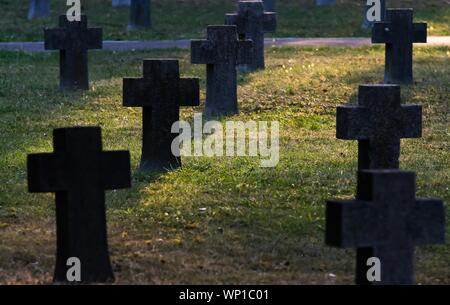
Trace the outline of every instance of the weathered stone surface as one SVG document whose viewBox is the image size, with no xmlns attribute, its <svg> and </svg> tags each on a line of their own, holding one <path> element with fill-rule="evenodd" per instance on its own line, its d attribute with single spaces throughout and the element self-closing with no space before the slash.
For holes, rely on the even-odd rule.
<svg viewBox="0 0 450 305">
<path fill-rule="evenodd" d="M 326 208 L 326 245 L 345 248 L 352 247 L 358 247 L 356 274 L 356 284 L 414 284 L 414 249 L 415 245 L 434 244 L 443 244 L 445 239 L 445 213 L 442 201 L 433 199 L 416 199 L 415 173 L 395 170 L 367 170 L 358 172 L 358 186 L 357 197 L 355 201 L 328 201 Z M 371 257 L 377 257 L 381 263 L 381 282 L 369 282 L 367 278 L 367 259 Z"/>
<path fill-rule="evenodd" d="M 259 1 L 240 1 L 238 4 L 238 12 L 234 14 L 226 14 L 225 23 L 229 25 L 236 25 L 239 36 L 244 39 L 249 39 L 253 41 L 253 51 L 251 63 L 244 66 L 244 69 L 251 71 L 259 69 L 264 69 L 265 65 L 264 56 L 264 33 L 276 31 L 276 13 L 272 12 L 264 12 L 263 2 Z"/>
<path fill-rule="evenodd" d="M 191 40 L 191 62 L 194 64 L 207 64 L 207 82 L 205 112 L 206 116 L 221 116 L 238 113 L 237 94 L 237 78 L 236 65 L 243 64 L 251 62 L 251 57 L 253 53 L 252 46 L 252 42 L 248 40 L 238 40 L 237 30 L 235 26 L 221 25 L 223 26 L 207 26 L 207 40 Z"/>
<path fill-rule="evenodd" d="M 53 133 L 54 153 L 29 154 L 27 163 L 28 171 L 28 186 L 30 192 L 55 192 L 57 236 L 56 266 L 54 276 L 54 282 L 67 282 L 66 274 L 69 267 L 66 265 L 68 258 L 75 257 L 81 260 L 81 282 L 105 282 L 112 281 L 114 277 L 110 262 L 108 250 L 105 210 L 105 190 L 131 187 L 129 151 L 120 151 L 106 152 L 102 151 L 101 129 L 97 127 L 79 127 L 74 128 L 55 129 Z"/>
<path fill-rule="evenodd" d="M 373 26 L 374 22 L 367 19 L 367 13 L 373 9 L 373 5 L 367 5 L 367 3 L 364 7 L 364 13 L 363 18 L 362 27 L 366 29 L 374 27 Z M 377 0 L 376 5 L 379 5 L 380 9 L 380 18 L 379 22 L 385 21 L 386 15 L 386 0 Z"/>
<path fill-rule="evenodd" d="M 131 0 L 130 7 L 130 15 L 128 28 L 131 29 L 147 28 L 151 28 L 152 23 L 151 20 L 151 0 Z"/>
<path fill-rule="evenodd" d="M 133 78 L 125 78 L 123 81 L 123 105 L 129 107 L 143 107 L 143 122 L 142 153 L 140 169 L 150 171 L 165 171 L 176 168 L 181 166 L 181 159 L 173 154 L 171 146 L 177 134 L 171 132 L 172 125 L 179 120 L 179 114 L 180 106 L 195 106 L 199 105 L 199 80 L 196 78 L 188 78 L 184 79 L 180 78 L 179 68 L 179 64 L 178 60 L 166 59 L 163 60 L 157 59 L 144 60 L 144 77 L 139 79 Z"/>
<path fill-rule="evenodd" d="M 316 4 L 317 6 L 330 5 L 334 5 L 336 4 L 336 0 L 316 0 Z"/>
<path fill-rule="evenodd" d="M 87 17 L 82 14 L 80 22 L 68 22 L 66 15 L 59 16 L 59 24 L 60 28 L 48 29 L 44 29 L 45 43 L 45 50 L 60 50 L 60 90 L 72 90 L 76 89 L 89 90 L 88 65 L 88 49 L 101 49 L 103 44 L 102 35 L 102 29 L 98 28 L 87 28 Z"/>
<path fill-rule="evenodd" d="M 49 0 L 30 0 L 29 3 L 28 18 L 29 20 L 48 17 L 50 16 L 50 5 Z"/>
<path fill-rule="evenodd" d="M 132 1 L 128 0 L 112 0 L 112 6 L 115 7 L 126 6 L 130 6 L 130 2 Z"/>
<path fill-rule="evenodd" d="M 419 105 L 401 105 L 401 97 L 400 86 L 380 84 L 381 85 L 361 85 L 359 89 L 358 106 L 338 106 L 336 117 L 337 139 L 358 140 L 359 153 L 358 158 L 358 169 L 395 169 L 399 167 L 400 144 L 400 138 L 417 138 L 421 137 L 422 129 L 422 107 Z"/>
<path fill-rule="evenodd" d="M 386 43 L 385 75 L 384 79 L 385 83 L 404 84 L 409 84 L 413 83 L 413 43 L 423 42 L 427 42 L 427 23 L 413 23 L 413 9 L 388 9 L 386 13 L 386 22 L 375 23 L 372 30 L 372 43 Z"/>
<path fill-rule="evenodd" d="M 264 10 L 267 12 L 275 12 L 275 0 L 263 0 L 264 6 Z"/>
</svg>

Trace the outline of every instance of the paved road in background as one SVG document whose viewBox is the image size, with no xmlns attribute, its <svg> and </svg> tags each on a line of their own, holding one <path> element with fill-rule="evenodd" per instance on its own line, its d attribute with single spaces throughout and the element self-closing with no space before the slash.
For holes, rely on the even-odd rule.
<svg viewBox="0 0 450 305">
<path fill-rule="evenodd" d="M 371 44 L 370 38 L 269 38 L 265 40 L 266 46 L 294 46 L 317 47 L 357 47 Z M 190 44 L 190 40 L 154 40 L 150 41 L 104 41 L 103 50 L 116 51 L 123 51 L 140 50 L 174 48 L 189 48 Z M 0 50 L 20 51 L 31 52 L 45 52 L 43 42 L 6 42 L 4 43 L 0 43 Z M 417 46 L 450 46 L 450 36 L 430 36 L 427 44 L 414 44 Z"/>
</svg>

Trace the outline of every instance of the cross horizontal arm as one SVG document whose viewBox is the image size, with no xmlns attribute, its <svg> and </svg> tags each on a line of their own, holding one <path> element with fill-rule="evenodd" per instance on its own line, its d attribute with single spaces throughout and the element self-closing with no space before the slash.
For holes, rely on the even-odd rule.
<svg viewBox="0 0 450 305">
<path fill-rule="evenodd" d="M 64 29 L 54 28 L 56 29 L 45 29 L 44 32 L 44 48 L 47 50 L 60 50 L 65 48 L 67 44 L 67 31 Z"/>
<path fill-rule="evenodd" d="M 102 152 L 102 161 L 101 167 L 104 185 L 103 186 L 105 190 L 127 188 L 131 187 L 131 178 L 130 159 L 130 155 L 128 151 L 113 151 L 109 152 Z"/>
<path fill-rule="evenodd" d="M 196 64 L 211 64 L 215 63 L 217 56 L 216 44 L 206 40 L 191 40 L 191 63 Z"/>
<path fill-rule="evenodd" d="M 226 14 L 225 17 L 225 24 L 228 25 L 237 25 L 239 17 L 238 18 L 238 14 L 233 13 L 231 14 Z"/>
<path fill-rule="evenodd" d="M 42 153 L 40 154 L 32 154 L 28 155 L 27 160 L 28 188 L 30 192 L 51 192 L 66 191 L 66 177 L 65 173 L 66 167 L 66 160 L 63 154 L 55 153 Z"/>
<path fill-rule="evenodd" d="M 434 199 L 418 199 L 415 204 L 414 211 L 409 223 L 410 229 L 412 233 L 412 238 L 416 245 L 433 244 L 443 244 L 445 241 L 445 209 L 442 201 Z"/>
<path fill-rule="evenodd" d="M 401 118 L 402 122 L 400 125 L 401 130 L 397 131 L 402 138 L 418 138 L 422 136 L 422 106 L 418 105 L 401 105 L 402 113 Z"/>
<path fill-rule="evenodd" d="M 413 42 L 420 43 L 426 43 L 427 41 L 427 24 L 425 23 L 414 23 L 413 25 L 414 29 L 414 33 Z"/>
<path fill-rule="evenodd" d="M 392 34 L 390 29 L 391 23 L 387 22 L 375 22 L 372 29 L 372 43 L 392 43 L 393 41 Z"/>
<path fill-rule="evenodd" d="M 180 106 L 197 106 L 200 104 L 199 89 L 199 79 L 197 78 L 183 78 L 185 79 L 180 79 L 179 86 L 179 100 Z"/>
<path fill-rule="evenodd" d="M 347 105 L 337 107 L 336 118 L 336 136 L 338 139 L 355 140 L 362 140 L 370 138 L 370 130 L 372 126 L 370 126 L 369 112 L 364 108 L 356 106 L 351 106 Z"/>
<path fill-rule="evenodd" d="M 378 212 L 373 204 L 363 201 L 328 201 L 326 207 L 326 244 L 330 246 L 339 247 L 369 247 L 374 245 L 380 238 L 383 234 L 383 224 L 379 222 L 383 218 L 378 216 Z"/>
<path fill-rule="evenodd" d="M 268 32 L 275 32 L 277 27 L 277 24 L 276 13 L 272 12 L 265 12 L 263 16 L 263 31 L 267 33 Z"/>
</svg>

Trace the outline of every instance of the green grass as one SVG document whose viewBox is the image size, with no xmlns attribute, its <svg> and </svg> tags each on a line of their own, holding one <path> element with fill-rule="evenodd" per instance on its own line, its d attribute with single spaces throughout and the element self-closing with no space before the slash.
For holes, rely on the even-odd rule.
<svg viewBox="0 0 450 305">
<path fill-rule="evenodd" d="M 203 37 L 207 25 L 216 24 L 223 24 L 224 14 L 234 11 L 234 0 L 153 0 L 153 29 L 144 31 L 127 31 L 128 13 L 128 8 L 112 8 L 111 1 L 103 0 L 84 1 L 83 13 L 88 14 L 90 26 L 98 26 L 103 28 L 105 39 L 123 40 L 128 39 L 186 39 Z M 362 16 L 362 0 L 339 0 L 337 6 L 321 7 L 316 7 L 313 0 L 277 0 L 278 28 L 276 33 L 270 35 L 277 37 L 316 37 L 367 36 L 371 33 L 360 28 Z M 2 14 L 0 21 L 0 41 L 42 41 L 44 27 L 55 27 L 57 23 L 57 16 L 66 12 L 65 1 L 51 0 L 52 15 L 50 19 L 27 21 L 28 0 L 0 0 L 0 10 Z M 389 0 L 389 7 L 415 7 L 415 20 L 429 22 L 429 35 L 450 35 L 450 3 L 446 0 Z"/>
<path fill-rule="evenodd" d="M 201 76 L 203 99 L 205 74 L 203 66 L 188 64 L 189 52 L 182 50 L 170 50 L 118 53 L 90 52 L 91 91 L 63 94 L 58 92 L 58 57 L 57 53 L 33 54 L 0 52 L 0 283 L 47 283 L 51 281 L 55 248 L 53 194 L 28 194 L 26 183 L 26 154 L 52 151 L 52 128 L 74 125 L 102 125 L 104 147 L 109 150 L 130 149 L 132 158 L 133 184 L 132 189 L 107 192 L 107 206 L 110 249 L 118 283 L 295 283 L 353 283 L 354 251 L 328 248 L 324 244 L 324 202 L 331 198 L 352 198 L 355 188 L 356 142 L 335 139 L 335 106 L 356 100 L 357 86 L 361 83 L 379 83 L 382 79 L 384 58 L 382 48 L 285 48 L 267 48 L 267 70 L 239 76 L 239 94 L 241 113 L 230 120 L 276 120 L 280 122 L 280 164 L 275 168 L 263 169 L 256 158 L 183 158 L 183 168 L 166 174 L 145 175 L 136 171 L 140 155 L 141 110 L 121 107 L 121 77 L 141 75 L 142 59 L 148 57 L 173 57 L 181 59 L 182 76 Z M 404 87 L 402 94 L 405 102 L 422 104 L 424 108 L 424 130 L 422 139 L 402 140 L 401 168 L 418 172 L 418 196 L 443 198 L 447 204 L 447 220 L 450 215 L 449 165 L 450 137 L 449 118 L 450 48 L 417 48 L 415 54 L 416 86 Z M 420 247 L 417 254 L 417 278 L 419 283 L 435 284 L 450 283 L 450 247 L 448 243 L 444 246 Z M 191 119 L 194 111 L 188 108 L 182 111 L 182 118 Z"/>
</svg>

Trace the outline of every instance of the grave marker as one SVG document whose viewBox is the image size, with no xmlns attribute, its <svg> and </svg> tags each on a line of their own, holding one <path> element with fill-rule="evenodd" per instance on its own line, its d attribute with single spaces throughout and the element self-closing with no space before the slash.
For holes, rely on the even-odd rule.
<svg viewBox="0 0 450 305">
<path fill-rule="evenodd" d="M 45 43 L 45 50 L 60 50 L 60 90 L 72 90 L 76 89 L 89 90 L 88 65 L 88 49 L 101 49 L 103 44 L 102 37 L 102 29 L 98 28 L 87 28 L 87 17 L 84 15 L 81 16 L 81 21 L 68 22 L 66 15 L 59 16 L 59 24 L 60 28 L 48 29 L 44 29 Z"/>
<path fill-rule="evenodd" d="M 413 83 L 413 43 L 427 42 L 427 23 L 413 23 L 413 9 L 388 9 L 386 13 L 386 22 L 376 22 L 373 27 L 372 32 L 372 43 L 386 43 L 385 58 L 385 75 L 384 79 L 385 83 L 408 84 Z"/>
<path fill-rule="evenodd" d="M 110 262 L 108 250 L 105 209 L 105 197 L 104 190 L 124 188 L 130 187 L 130 157 L 128 151 L 114 151 L 106 152 L 102 151 L 101 129 L 97 127 L 78 127 L 72 128 L 55 129 L 53 133 L 54 153 L 29 154 L 27 163 L 29 192 L 55 192 L 57 236 L 56 266 L 54 276 L 54 282 L 66 282 L 67 260 L 72 257 L 78 258 L 81 263 L 81 281 L 86 283 L 93 282 L 105 282 L 112 281 L 114 277 Z"/>
<path fill-rule="evenodd" d="M 264 12 L 264 8 L 261 1 L 240 1 L 238 5 L 238 12 L 233 14 L 227 14 L 224 22 L 228 25 L 236 25 L 238 33 L 241 38 L 253 40 L 253 47 L 252 62 L 244 67 L 251 71 L 259 69 L 264 69 L 265 65 L 264 56 L 264 33 L 276 31 L 276 13 L 272 12 Z"/>
<path fill-rule="evenodd" d="M 191 40 L 191 63 L 196 64 L 207 64 L 207 82 L 205 112 L 206 116 L 221 116 L 238 113 L 237 96 L 237 76 L 236 65 L 248 63 L 251 61 L 252 49 L 252 42 L 248 40 L 238 40 L 237 30 L 235 26 L 221 25 L 223 26 L 207 26 L 207 40 Z"/>
<path fill-rule="evenodd" d="M 130 12 L 129 23 L 128 28 L 132 30 L 133 29 L 146 29 L 151 28 L 151 4 L 150 0 L 131 0 L 130 5 Z"/>
<path fill-rule="evenodd" d="M 172 125 L 179 120 L 179 114 L 180 106 L 199 106 L 199 80 L 195 78 L 180 78 L 178 60 L 166 60 L 152 59 L 150 60 L 144 60 L 143 69 L 144 78 L 125 78 L 123 81 L 123 105 L 129 107 L 143 107 L 143 120 L 142 153 L 140 168 L 144 170 L 155 171 L 165 171 L 182 166 L 180 157 L 174 156 L 171 149 L 172 142 L 178 135 L 170 132 Z"/>
<path fill-rule="evenodd" d="M 275 12 L 275 0 L 263 0 L 264 6 L 264 10 L 267 12 Z"/>
<path fill-rule="evenodd" d="M 361 85 L 359 88 L 358 105 L 354 106 L 349 105 L 337 107 L 336 121 L 337 139 L 358 140 L 358 169 L 395 169 L 399 168 L 400 145 L 400 138 L 417 138 L 421 137 L 422 129 L 422 107 L 419 105 L 401 105 L 401 97 L 400 86 L 396 85 Z"/>
<path fill-rule="evenodd" d="M 28 19 L 31 20 L 39 18 L 45 18 L 50 16 L 50 5 L 49 0 L 30 0 L 29 2 Z"/>
<path fill-rule="evenodd" d="M 445 240 L 445 211 L 442 201 L 433 199 L 416 199 L 415 173 L 395 170 L 372 170 L 358 172 L 358 184 L 357 199 L 353 201 L 328 201 L 326 208 L 326 245 L 343 248 L 356 247 L 360 249 L 357 255 L 356 284 L 401 284 L 405 285 L 414 284 L 414 247 L 418 245 L 433 244 L 443 244 Z M 368 267 L 366 263 L 368 257 L 375 257 L 381 260 L 381 282 L 370 282 L 367 278 Z"/>
</svg>

